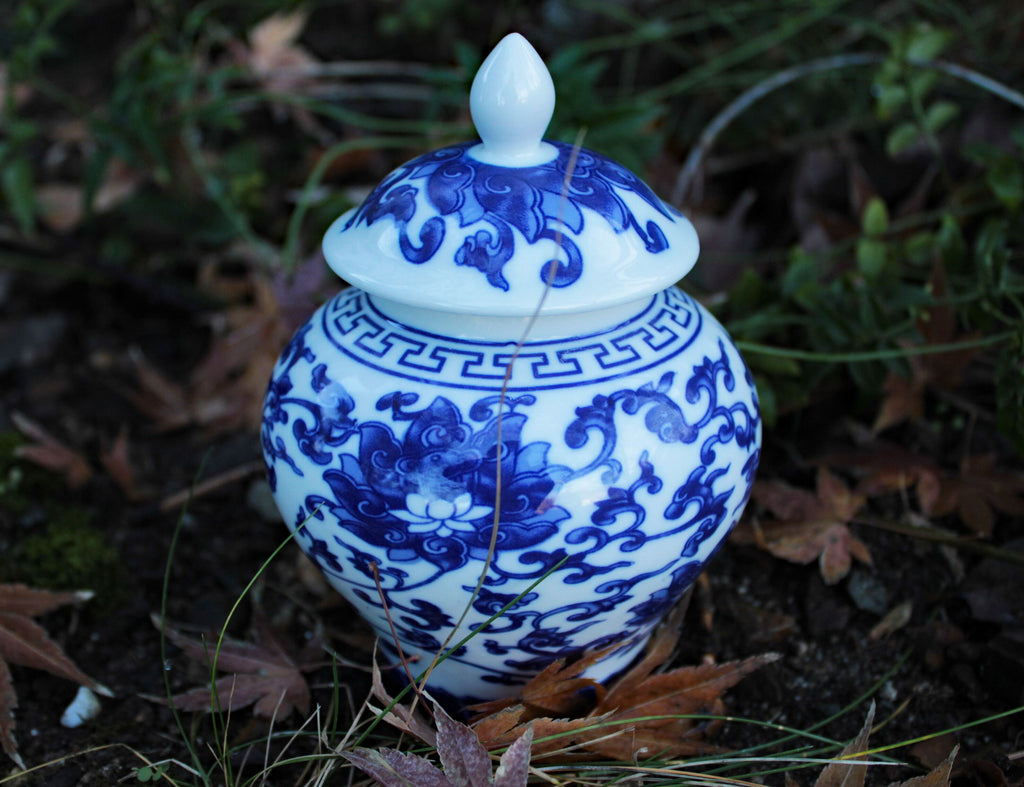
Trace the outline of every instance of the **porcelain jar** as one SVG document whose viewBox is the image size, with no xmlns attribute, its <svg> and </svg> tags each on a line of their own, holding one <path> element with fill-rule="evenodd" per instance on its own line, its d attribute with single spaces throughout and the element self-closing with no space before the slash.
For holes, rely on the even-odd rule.
<svg viewBox="0 0 1024 787">
<path fill-rule="evenodd" d="M 462 703 L 507 696 L 554 659 L 605 648 L 608 654 L 585 674 L 601 681 L 629 666 L 661 617 L 690 586 L 744 509 L 758 462 L 761 427 L 754 381 L 725 331 L 709 312 L 675 285 L 697 260 L 698 242 L 692 224 L 625 168 L 593 151 L 541 139 L 554 108 L 554 86 L 541 59 L 523 37 L 512 33 L 484 61 L 471 89 L 470 109 L 482 141 L 436 150 L 402 165 L 327 231 L 323 249 L 329 265 L 351 285 L 323 305 L 287 345 L 273 373 L 264 406 L 262 444 L 275 501 L 303 549 L 333 585 L 373 625 L 390 660 L 401 654 L 422 672 L 442 649 L 448 657 L 431 672 L 426 689 Z"/>
</svg>

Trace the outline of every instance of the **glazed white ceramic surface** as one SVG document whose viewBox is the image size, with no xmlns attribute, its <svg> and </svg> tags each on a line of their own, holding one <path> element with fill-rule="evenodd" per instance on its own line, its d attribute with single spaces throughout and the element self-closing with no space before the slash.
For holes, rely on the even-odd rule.
<svg viewBox="0 0 1024 787">
<path fill-rule="evenodd" d="M 540 140 L 551 113 L 550 78 L 532 47 L 515 33 L 501 42 L 481 68 L 470 101 L 483 141 L 435 151 L 396 169 L 358 208 L 335 221 L 324 241 L 328 261 L 352 286 L 327 302 L 293 338 L 276 366 L 265 403 L 262 442 L 274 498 L 298 542 L 331 582 L 375 628 L 390 658 L 398 657 L 384 607 L 390 612 L 402 650 L 422 670 L 447 646 L 449 656 L 431 675 L 427 689 L 462 703 L 508 695 L 553 659 L 608 647 L 612 652 L 587 674 L 602 681 L 630 664 L 661 617 L 685 592 L 738 519 L 749 495 L 759 456 L 761 425 L 752 378 L 725 331 L 705 309 L 673 285 L 696 261 L 697 241 L 691 224 L 624 168 L 596 153 Z"/>
</svg>

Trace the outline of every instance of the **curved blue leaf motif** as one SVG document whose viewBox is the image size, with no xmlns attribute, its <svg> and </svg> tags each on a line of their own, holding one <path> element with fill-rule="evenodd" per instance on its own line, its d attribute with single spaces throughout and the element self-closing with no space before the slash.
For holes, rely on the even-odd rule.
<svg viewBox="0 0 1024 787">
<path fill-rule="evenodd" d="M 342 231 L 364 222 L 368 226 L 387 218 L 398 226 L 401 254 L 410 263 L 421 264 L 433 258 L 445 239 L 445 217 L 456 216 L 459 228 L 468 230 L 454 257 L 455 264 L 477 268 L 493 287 L 508 291 L 509 285 L 501 270 L 514 254 L 516 240 L 513 228 L 530 244 L 557 237 L 560 226 L 578 235 L 584 229 L 584 208 L 606 220 L 616 233 L 634 232 L 651 254 L 668 249 L 666 234 L 654 219 L 642 226 L 621 196 L 622 192 L 638 196 L 668 221 L 675 222 L 674 209 L 665 206 L 643 182 L 621 165 L 592 151 L 578 149 L 571 179 L 564 181 L 574 147 L 565 143 L 553 142 L 559 153 L 550 163 L 524 168 L 509 168 L 479 162 L 467 153 L 475 143 L 467 143 L 432 152 L 409 161 L 382 181 L 346 223 Z M 567 287 L 579 279 L 583 269 L 583 258 L 573 239 L 562 234 L 561 241 L 563 259 L 539 272 L 542 282 L 550 275 L 554 287 Z M 422 189 L 433 215 L 422 223 L 417 239 L 410 238 L 408 229 L 420 207 L 417 198 Z"/>
<path fill-rule="evenodd" d="M 451 400 L 439 396 L 421 410 L 412 410 L 416 397 L 394 392 L 378 400 L 378 409 L 389 410 L 394 421 L 409 424 L 400 439 L 385 423 L 364 423 L 355 428 L 359 438 L 358 455 L 342 454 L 339 466 L 323 471 L 323 479 L 333 492 L 332 499 L 312 494 L 305 502 L 307 510 L 327 512 L 366 543 L 385 548 L 390 562 L 427 561 L 441 571 L 450 571 L 472 560 L 485 560 L 489 546 L 495 511 L 497 464 L 501 464 L 502 487 L 498 546 L 503 550 L 520 550 L 540 543 L 555 533 L 557 523 L 569 515 L 563 508 L 543 505 L 552 488 L 569 474 L 569 469 L 547 463 L 547 443 L 520 444 L 520 432 L 526 417 L 514 409 L 531 397 L 508 401 L 503 417 L 500 452 L 497 447 L 498 413 L 490 407 L 494 396 L 480 401 L 470 410 L 480 424 L 468 423 Z"/>
<path fill-rule="evenodd" d="M 663 366 L 647 358 L 624 374 L 606 376 L 602 366 L 590 365 L 597 384 L 549 385 L 543 376 L 551 361 L 536 365 L 536 386 L 523 376 L 506 392 L 387 374 L 355 352 L 341 359 L 356 369 L 338 373 L 330 355 L 358 343 L 360 336 L 314 340 L 308 325 L 295 336 L 277 365 L 265 399 L 261 437 L 268 474 L 300 544 L 330 581 L 348 597 L 386 640 L 392 624 L 405 651 L 431 654 L 441 648 L 477 590 L 457 642 L 469 629 L 480 629 L 477 638 L 447 654 L 447 664 L 474 676 L 472 694 L 522 683 L 553 660 L 608 646 L 624 668 L 658 620 L 690 586 L 744 508 L 758 463 L 760 418 L 751 376 L 724 339 L 710 339 Z M 713 328 L 681 294 L 654 300 L 648 310 L 676 314 L 671 318 L 643 317 L 573 343 L 544 345 L 547 359 L 568 358 L 580 347 L 598 356 L 626 346 L 618 337 L 637 334 L 653 346 L 677 348 L 657 326 L 681 326 L 683 313 L 702 331 Z M 512 193 L 507 199 L 524 214 L 512 228 L 543 234 L 543 190 L 537 202 Z M 480 196 L 465 190 L 439 192 L 452 212 L 485 215 Z M 473 182 L 479 168 L 460 169 L 451 161 L 454 176 Z M 441 682 L 438 688 L 459 693 L 458 681 Z M 451 344 L 451 358 L 472 346 Z M 375 384 L 360 379 L 364 368 Z"/>
<path fill-rule="evenodd" d="M 665 613 L 677 603 L 683 594 L 693 583 L 704 568 L 704 564 L 700 561 L 688 561 L 671 572 L 671 581 L 669 585 L 656 591 L 650 595 L 648 599 L 627 609 L 633 616 L 626 624 L 633 626 L 641 626 L 657 623 Z"/>
</svg>

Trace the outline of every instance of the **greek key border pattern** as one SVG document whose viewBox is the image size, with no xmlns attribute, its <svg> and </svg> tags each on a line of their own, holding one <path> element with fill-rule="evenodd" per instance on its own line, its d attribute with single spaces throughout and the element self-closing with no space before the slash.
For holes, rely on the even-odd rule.
<svg viewBox="0 0 1024 787">
<path fill-rule="evenodd" d="M 350 287 L 325 305 L 322 315 L 323 331 L 332 344 L 358 363 L 406 379 L 453 388 L 492 390 L 501 386 L 516 342 L 465 341 L 440 336 L 397 323 L 377 310 L 363 291 Z M 610 380 L 644 371 L 685 350 L 700 332 L 703 320 L 693 301 L 678 288 L 670 288 L 655 296 L 640 314 L 604 332 L 550 341 L 527 342 L 518 356 L 508 390 L 512 391 L 553 389 Z"/>
</svg>

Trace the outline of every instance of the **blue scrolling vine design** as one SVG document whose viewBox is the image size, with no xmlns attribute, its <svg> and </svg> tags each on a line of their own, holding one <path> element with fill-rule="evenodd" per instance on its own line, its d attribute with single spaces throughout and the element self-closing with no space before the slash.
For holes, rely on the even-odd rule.
<svg viewBox="0 0 1024 787">
<path fill-rule="evenodd" d="M 669 245 L 664 231 L 654 219 L 642 225 L 621 195 L 635 195 L 667 220 L 675 222 L 676 211 L 663 203 L 641 180 L 615 161 L 585 149 L 579 150 L 569 183 L 564 179 L 574 147 L 553 141 L 559 155 L 550 163 L 524 168 L 502 167 L 477 161 L 468 152 L 474 143 L 456 145 L 415 158 L 383 180 L 345 224 L 341 232 L 365 222 L 367 226 L 389 217 L 399 228 L 399 249 L 406 260 L 419 265 L 433 258 L 446 238 L 446 217 L 456 216 L 459 227 L 468 231 L 455 254 L 454 263 L 479 269 L 491 286 L 508 291 L 509 285 L 502 271 L 515 252 L 515 229 L 532 245 L 544 239 L 557 240 L 560 227 L 566 231 L 559 240 L 564 258 L 555 267 L 551 285 L 564 288 L 578 280 L 583 270 L 583 257 L 569 233 L 581 234 L 585 225 L 584 208 L 599 215 L 618 233 L 634 232 L 649 253 L 663 253 Z M 408 229 L 421 205 L 418 199 L 421 187 L 434 214 L 424 221 L 414 239 Z M 551 274 L 546 264 L 540 274 L 542 281 Z"/>
<path fill-rule="evenodd" d="M 728 397 L 738 384 L 724 344 L 692 366 L 680 389 L 673 370 L 638 386 L 595 395 L 574 410 L 560 436 L 566 449 L 583 449 L 589 460 L 577 468 L 551 461 L 553 443 L 524 437 L 537 394 L 481 395 L 465 409 L 443 394 L 424 401 L 416 392 L 394 390 L 376 399 L 374 418 L 355 419 L 356 402 L 307 345 L 307 327 L 293 337 L 272 379 L 265 402 L 262 441 L 272 487 L 279 471 L 301 475 L 314 467 L 323 491 L 305 496 L 294 515 L 296 527 L 308 519 L 332 526 L 298 531 L 306 551 L 326 574 L 347 585 L 367 607 L 391 611 L 398 634 L 405 644 L 435 651 L 455 621 L 430 598 L 430 586 L 445 575 L 486 559 L 496 515 L 498 466 L 501 480 L 497 547 L 484 586 L 473 605 L 484 648 L 514 672 L 493 670 L 484 681 L 508 683 L 556 658 L 618 642 L 629 643 L 655 623 L 700 572 L 707 557 L 700 547 L 722 527 L 730 525 L 745 502 L 757 466 L 759 418 L 756 399 Z M 634 420 L 661 445 L 696 445 L 701 463 L 667 495 L 665 478 L 645 449 L 633 467 L 624 467 L 617 451 L 621 429 Z M 600 474 L 604 491 L 582 522 L 557 503 L 559 488 L 590 474 Z M 592 590 L 579 599 L 537 603 L 537 593 L 517 599 L 514 589 L 553 570 L 566 589 L 588 582 Z M 639 572 L 632 568 L 634 552 L 661 543 L 667 546 Z M 721 448 L 736 446 L 730 455 L 744 457 L 740 476 L 727 480 L 729 465 L 718 456 Z M 597 624 L 601 617 L 621 606 L 614 632 Z M 298 394 L 293 375 L 308 374 L 307 395 Z M 511 603 L 503 615 L 485 627 L 486 618 Z M 673 398 L 681 392 L 689 406 L 685 413 Z M 655 528 L 644 527 L 650 516 L 661 522 Z M 650 510 L 653 499 L 663 500 L 660 510 Z M 656 590 L 647 582 L 662 577 Z"/>
</svg>

